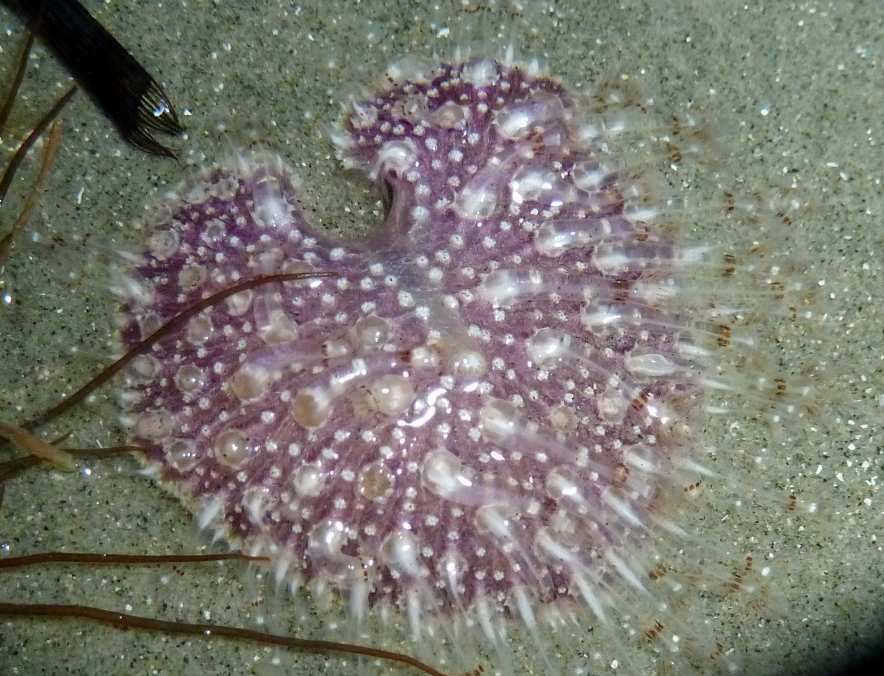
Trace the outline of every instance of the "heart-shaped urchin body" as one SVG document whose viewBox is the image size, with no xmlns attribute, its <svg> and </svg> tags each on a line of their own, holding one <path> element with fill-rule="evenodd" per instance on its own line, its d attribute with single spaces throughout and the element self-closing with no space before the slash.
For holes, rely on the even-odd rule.
<svg viewBox="0 0 884 676">
<path fill-rule="evenodd" d="M 636 174 L 607 168 L 597 127 L 587 123 L 575 98 L 557 81 L 513 64 L 477 60 L 419 70 L 398 69 L 374 98 L 353 103 L 334 138 L 341 160 L 389 186 L 391 199 L 387 221 L 374 236 L 359 242 L 334 241 L 304 222 L 290 172 L 277 160 L 252 156 L 206 172 L 153 214 L 146 252 L 129 277 L 123 340 L 129 347 L 202 298 L 255 276 L 302 270 L 330 271 L 335 277 L 260 285 L 208 308 L 135 361 L 128 375 L 129 423 L 159 481 L 238 547 L 273 557 L 279 577 L 315 593 L 342 597 L 356 622 L 372 616 L 402 626 L 413 640 L 474 621 L 492 644 L 518 619 L 533 632 L 543 617 L 563 618 L 581 607 L 602 620 L 613 606 L 646 587 L 649 556 L 664 532 L 678 531 L 666 506 L 690 455 L 682 427 L 699 401 L 699 370 L 691 360 L 697 349 L 678 314 L 673 278 L 686 254 L 675 247 L 671 228 L 657 227 Z"/>
</svg>

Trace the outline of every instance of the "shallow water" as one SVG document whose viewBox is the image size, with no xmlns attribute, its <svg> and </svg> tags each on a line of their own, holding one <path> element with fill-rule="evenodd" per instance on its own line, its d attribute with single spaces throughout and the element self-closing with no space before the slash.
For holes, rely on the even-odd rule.
<svg viewBox="0 0 884 676">
<path fill-rule="evenodd" d="M 337 117 L 343 94 L 372 84 L 390 60 L 410 53 L 423 55 L 504 33 L 527 55 L 545 56 L 552 72 L 574 86 L 624 74 L 639 81 L 664 110 L 681 110 L 695 100 L 715 122 L 731 151 L 711 178 L 702 167 L 685 170 L 686 189 L 701 198 L 718 183 L 750 193 L 790 179 L 812 200 L 797 225 L 831 316 L 825 356 L 837 364 L 820 429 L 790 453 L 769 459 L 767 472 L 823 497 L 826 527 L 800 533 L 783 525 L 777 511 L 755 513 L 720 524 L 703 524 L 708 540 L 790 555 L 789 571 L 776 582 L 789 607 L 787 624 L 759 627 L 737 609 L 725 621 L 727 639 L 749 652 L 748 673 L 806 673 L 824 669 L 845 653 L 860 650 L 882 635 L 884 560 L 876 537 L 882 529 L 882 507 L 876 479 L 882 468 L 879 419 L 884 405 L 881 365 L 882 226 L 880 89 L 882 12 L 877 2 L 788 5 L 777 2 L 762 10 L 728 2 L 712 12 L 703 2 L 637 3 L 559 2 L 548 12 L 542 2 L 519 14 L 514 3 L 476 12 L 458 2 L 437 10 L 419 3 L 404 8 L 385 3 L 320 3 L 164 3 L 161 9 L 127 0 L 86 4 L 162 81 L 189 131 L 181 145 L 183 164 L 203 166 L 258 138 L 283 155 L 301 176 L 303 198 L 316 224 L 348 234 L 380 222 L 380 208 L 368 185 L 339 169 L 324 131 Z M 115 310 L 105 271 L 116 249 L 139 241 L 132 227 L 147 203 L 188 176 L 189 168 L 139 154 L 122 142 L 82 95 L 66 112 L 64 142 L 35 223 L 44 242 L 23 241 L 3 276 L 11 301 L 0 303 L 0 419 L 21 420 L 74 389 L 112 353 Z M 30 470 L 7 486 L 0 521 L 0 547 L 7 556 L 49 550 L 166 553 L 195 551 L 205 543 L 182 508 L 139 475 L 134 460 L 89 461 L 75 475 Z M 289 655 L 255 646 L 118 631 L 88 623 L 0 621 L 0 673 L 273 673 L 275 657 L 292 673 L 350 673 L 353 668 L 319 656 Z M 266 608 L 250 604 L 253 594 L 239 564 L 168 569 L 55 567 L 0 576 L 0 595 L 3 599 L 78 602 L 146 614 L 251 626 Z M 120 441 L 111 387 L 52 427 L 52 433 L 72 432 L 71 445 L 112 445 Z M 16 111 L 20 130 L 67 85 L 52 57 L 37 49 Z M 711 428 L 709 444 L 732 448 L 736 437 L 749 457 L 763 444 L 763 431 L 747 422 L 741 430 Z M 1 11 L 3 67 L 14 59 L 22 26 Z M 0 213 L 4 227 L 17 204 L 13 199 Z M 713 242 L 721 236 L 710 223 L 701 234 Z M 25 174 L 12 190 L 20 197 L 26 186 Z M 49 247 L 48 235 L 64 238 Z"/>
</svg>

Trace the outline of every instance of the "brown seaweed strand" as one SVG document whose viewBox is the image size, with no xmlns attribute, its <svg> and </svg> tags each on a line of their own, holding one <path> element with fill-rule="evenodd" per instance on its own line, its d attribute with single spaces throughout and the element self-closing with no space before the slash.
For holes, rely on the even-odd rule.
<svg viewBox="0 0 884 676">
<path fill-rule="evenodd" d="M 67 552 L 46 552 L 35 554 L 11 557 L 0 558 L 0 569 L 16 568 L 49 563 L 84 563 L 102 565 L 137 565 L 191 563 L 233 560 L 244 561 L 269 561 L 266 557 L 249 556 L 238 552 L 207 554 L 203 555 L 150 555 Z"/>
<path fill-rule="evenodd" d="M 2 205 L 11 183 L 19 166 L 35 142 L 69 102 L 77 91 L 78 86 L 74 85 L 59 99 L 53 107 L 39 122 L 21 144 L 9 162 L 0 180 L 0 207 Z"/>
<path fill-rule="evenodd" d="M 49 135 L 49 139 L 45 147 L 39 173 L 20 213 L 9 233 L 0 240 L 0 265 L 4 264 L 10 255 L 15 240 L 25 228 L 30 220 L 31 214 L 38 203 L 47 176 L 53 164 L 60 143 L 62 128 L 61 121 L 57 120 L 52 123 Z"/>
<path fill-rule="evenodd" d="M 116 612 L 89 606 L 57 604 L 0 603 L 0 615 L 26 617 L 76 618 L 109 624 L 118 628 L 159 631 L 169 634 L 199 635 L 208 637 L 215 635 L 239 640 L 252 641 L 266 645 L 274 645 L 309 653 L 342 653 L 365 656 L 394 662 L 411 667 L 430 676 L 446 676 L 441 672 L 409 655 L 364 646 L 327 641 L 302 639 L 294 637 L 272 634 L 233 626 L 168 621 Z"/>
<path fill-rule="evenodd" d="M 84 399 L 95 390 L 112 378 L 134 358 L 146 352 L 160 340 L 181 327 L 195 315 L 233 295 L 265 284 L 335 276 L 333 272 L 300 272 L 296 273 L 281 273 L 257 277 L 237 284 L 222 290 L 199 301 L 187 308 L 171 319 L 149 336 L 135 345 L 122 357 L 105 368 L 73 394 L 38 416 L 21 425 L 24 429 L 33 429 L 57 417 Z"/>
<path fill-rule="evenodd" d="M 14 458 L 0 464 L 0 486 L 23 471 L 44 461 L 40 458 L 29 455 Z M 76 456 L 109 457 L 130 452 L 141 452 L 145 450 L 141 447 L 129 445 L 103 448 L 66 448 L 60 449 Z"/>
<path fill-rule="evenodd" d="M 74 467 L 74 460 L 72 456 L 54 445 L 45 441 L 39 436 L 19 427 L 0 420 L 0 438 L 5 438 L 25 453 L 39 458 L 51 464 L 62 471 L 72 471 Z"/>
<path fill-rule="evenodd" d="M 10 115 L 27 68 L 27 64 L 34 41 L 34 36 L 32 32 L 28 33 L 19 56 L 14 77 L 6 97 L 0 110 L 0 134 L 2 134 Z"/>
</svg>

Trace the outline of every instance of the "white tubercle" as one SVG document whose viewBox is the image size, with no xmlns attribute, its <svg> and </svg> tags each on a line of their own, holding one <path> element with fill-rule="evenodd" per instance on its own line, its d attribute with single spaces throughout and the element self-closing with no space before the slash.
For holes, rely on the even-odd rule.
<svg viewBox="0 0 884 676">
<path fill-rule="evenodd" d="M 502 443 L 517 431 L 518 417 L 515 407 L 506 401 L 490 398 L 479 412 L 479 419 L 481 424 L 483 436 L 492 443 Z"/>
<path fill-rule="evenodd" d="M 420 553 L 418 540 L 413 533 L 403 529 L 398 529 L 390 534 L 385 540 L 381 547 L 382 555 L 386 563 L 395 571 L 402 575 L 414 578 L 422 576 L 422 568 L 419 562 Z"/>
<path fill-rule="evenodd" d="M 482 353 L 476 350 L 465 348 L 456 351 L 451 355 L 448 361 L 448 366 L 454 376 L 471 381 L 482 377 L 487 371 L 487 361 Z"/>
<path fill-rule="evenodd" d="M 387 416 L 394 416 L 407 410 L 414 398 L 414 389 L 409 379 L 400 375 L 385 375 L 372 382 L 369 387 L 372 405 L 375 410 Z"/>
<path fill-rule="evenodd" d="M 631 353 L 624 360 L 624 365 L 627 371 L 634 376 L 654 378 L 668 376 L 677 372 L 679 368 L 676 364 L 663 355 L 654 353 L 638 354 Z"/>
<path fill-rule="evenodd" d="M 292 418 L 300 425 L 305 428 L 317 428 L 324 424 L 331 411 L 331 401 L 328 395 L 324 390 L 314 387 L 309 387 L 298 390 L 293 401 L 291 411 Z"/>
<path fill-rule="evenodd" d="M 404 174 L 417 161 L 418 153 L 416 146 L 411 139 L 402 139 L 387 142 L 380 148 L 373 172 L 373 177 L 377 177 L 381 173 L 393 171 L 400 175 Z"/>
<path fill-rule="evenodd" d="M 474 481 L 473 473 L 465 467 L 459 458 L 446 449 L 438 449 L 428 454 L 424 460 L 421 469 L 422 482 L 423 486 L 436 495 L 447 500 L 453 500 L 459 494 L 473 487 Z"/>
<path fill-rule="evenodd" d="M 545 368 L 552 366 L 558 362 L 568 353 L 572 340 L 571 336 L 563 331 L 547 327 L 537 330 L 526 342 L 526 351 L 530 359 L 538 366 Z"/>
</svg>

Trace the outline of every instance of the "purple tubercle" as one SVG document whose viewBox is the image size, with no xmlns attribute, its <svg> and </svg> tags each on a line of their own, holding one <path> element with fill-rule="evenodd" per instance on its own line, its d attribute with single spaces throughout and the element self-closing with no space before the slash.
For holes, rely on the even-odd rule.
<svg viewBox="0 0 884 676">
<path fill-rule="evenodd" d="M 249 156 L 206 173 L 158 211 L 142 261 L 127 279 L 124 342 L 129 346 L 193 303 L 235 283 L 261 275 L 302 270 L 332 270 L 337 277 L 259 286 L 207 310 L 134 362 L 126 378 L 132 437 L 144 446 L 159 483 L 181 497 L 201 521 L 246 550 L 272 555 L 280 578 L 343 596 L 357 618 L 385 606 L 403 614 L 418 637 L 424 622 L 481 605 L 532 624 L 534 608 L 574 599 L 601 616 L 614 583 L 643 586 L 631 555 L 663 520 L 659 511 L 673 482 L 661 478 L 686 454 L 676 428 L 698 406 L 700 387 L 689 336 L 669 302 L 678 254 L 668 229 L 656 226 L 633 177 L 606 169 L 598 140 L 580 118 L 577 105 L 562 84 L 497 61 L 477 60 L 403 75 L 369 100 L 354 102 L 333 139 L 343 162 L 390 186 L 393 201 L 379 233 L 362 242 L 337 241 L 309 227 L 298 210 L 295 182 L 279 159 Z"/>
</svg>

